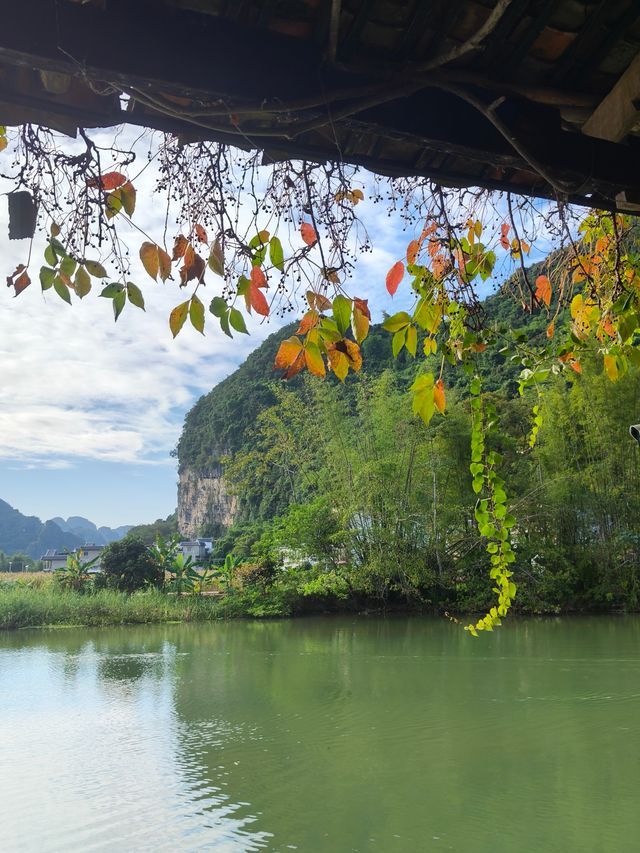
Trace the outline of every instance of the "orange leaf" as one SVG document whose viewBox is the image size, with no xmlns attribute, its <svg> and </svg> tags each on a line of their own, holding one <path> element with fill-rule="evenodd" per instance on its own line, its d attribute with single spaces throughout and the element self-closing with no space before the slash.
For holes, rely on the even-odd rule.
<svg viewBox="0 0 640 853">
<path fill-rule="evenodd" d="M 281 369 L 289 368 L 294 362 L 302 350 L 302 343 L 296 336 L 292 336 L 281 343 L 275 358 L 274 367 Z"/>
<path fill-rule="evenodd" d="M 92 187 L 98 187 L 106 191 L 111 191 L 121 186 L 127 182 L 127 178 L 125 176 L 118 172 L 113 171 L 105 174 L 96 179 L 92 179 L 87 182 L 87 186 Z"/>
<path fill-rule="evenodd" d="M 195 230 L 195 234 L 197 239 L 201 242 L 207 244 L 208 242 L 208 236 L 206 231 L 202 225 L 196 223 Z"/>
<path fill-rule="evenodd" d="M 306 245 L 313 246 L 317 241 L 317 235 L 315 230 L 310 223 L 303 222 L 300 229 L 302 238 Z"/>
<path fill-rule="evenodd" d="M 510 246 L 509 241 L 507 236 L 510 229 L 510 225 L 504 222 L 501 226 L 501 230 L 500 243 L 503 249 L 508 250 Z"/>
<path fill-rule="evenodd" d="M 445 414 L 446 405 L 446 401 L 444 387 L 442 379 L 439 379 L 435 384 L 433 393 L 434 397 L 434 403 L 436 407 L 441 414 Z"/>
<path fill-rule="evenodd" d="M 189 269 L 194 264 L 196 255 L 195 256 L 195 251 L 192 245 L 188 243 L 183 254 L 183 258 L 184 268 Z"/>
<path fill-rule="evenodd" d="M 417 256 L 420 249 L 420 242 L 417 240 L 413 240 L 407 245 L 406 257 L 407 263 L 410 265 L 414 264 Z"/>
<path fill-rule="evenodd" d="M 302 349 L 299 354 L 295 360 L 282 377 L 286 380 L 290 379 L 302 370 L 305 364 L 305 354 Z"/>
<path fill-rule="evenodd" d="M 363 299 L 356 297 L 353 298 L 354 307 L 360 311 L 367 319 L 371 320 L 371 315 L 370 311 L 368 307 L 368 300 Z"/>
<path fill-rule="evenodd" d="M 158 256 L 158 266 L 160 278 L 164 283 L 171 273 L 171 259 L 167 252 L 159 247 L 156 247 Z"/>
<path fill-rule="evenodd" d="M 552 293 L 552 287 L 550 281 L 546 275 L 542 275 L 537 277 L 535 284 L 536 284 L 535 298 L 540 302 L 541 301 L 548 306 L 550 305 Z"/>
<path fill-rule="evenodd" d="M 257 288 L 261 287 L 265 288 L 268 286 L 266 277 L 263 271 L 260 267 L 256 266 L 252 267 L 250 276 L 252 285 Z"/>
<path fill-rule="evenodd" d="M 396 292 L 403 277 L 405 268 L 402 261 L 397 261 L 388 272 L 386 278 L 386 287 L 390 295 L 393 296 Z"/>
<path fill-rule="evenodd" d="M 582 368 L 579 362 L 574 360 L 570 362 L 570 366 L 576 373 L 581 374 L 582 372 Z"/>
<path fill-rule="evenodd" d="M 185 236 L 180 233 L 175 239 L 173 250 L 172 259 L 174 261 L 184 256 L 186 249 L 189 244 Z"/>
<path fill-rule="evenodd" d="M 553 321 L 552 321 L 547 328 L 546 333 L 547 338 L 549 339 L 553 338 L 555 330 L 555 325 Z"/>
<path fill-rule="evenodd" d="M 263 316 L 268 316 L 270 312 L 269 305 L 265 296 L 262 291 L 257 287 L 252 282 L 248 290 L 248 295 L 250 304 L 257 313 Z"/>
<path fill-rule="evenodd" d="M 18 277 L 12 282 L 15 290 L 15 296 L 17 296 L 23 291 L 31 284 L 31 280 L 25 268 Z"/>
<path fill-rule="evenodd" d="M 296 332 L 296 334 L 306 334 L 309 330 L 313 328 L 318 324 L 319 316 L 318 312 L 314 310 L 309 310 L 302 319 L 299 327 Z"/>
</svg>

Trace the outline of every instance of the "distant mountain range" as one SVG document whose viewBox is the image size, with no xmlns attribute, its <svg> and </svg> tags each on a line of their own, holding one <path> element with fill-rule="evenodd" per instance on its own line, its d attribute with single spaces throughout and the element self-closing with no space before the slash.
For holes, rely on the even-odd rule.
<svg viewBox="0 0 640 853">
<path fill-rule="evenodd" d="M 65 520 L 59 517 L 43 522 L 35 516 L 25 516 L 5 501 L 0 500 L 0 550 L 9 556 L 18 552 L 25 553 L 38 560 L 48 549 L 70 550 L 88 543 L 105 545 L 122 538 L 132 527 L 122 526 L 115 529 L 107 527 L 98 527 L 92 522 L 82 517 L 73 516 Z"/>
</svg>

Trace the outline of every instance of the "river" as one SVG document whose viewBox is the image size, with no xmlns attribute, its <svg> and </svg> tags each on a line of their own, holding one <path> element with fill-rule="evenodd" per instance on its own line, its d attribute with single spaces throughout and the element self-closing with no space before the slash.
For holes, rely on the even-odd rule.
<svg viewBox="0 0 640 853">
<path fill-rule="evenodd" d="M 191 625 L 25 631 L 0 634 L 0 851 L 64 851 L 265 851 L 313 853 L 456 851 L 467 853 L 574 853 L 622 853 L 640 850 L 640 617 L 509 620 L 500 630 L 475 640 L 447 620 L 430 618 L 326 618 Z"/>
</svg>

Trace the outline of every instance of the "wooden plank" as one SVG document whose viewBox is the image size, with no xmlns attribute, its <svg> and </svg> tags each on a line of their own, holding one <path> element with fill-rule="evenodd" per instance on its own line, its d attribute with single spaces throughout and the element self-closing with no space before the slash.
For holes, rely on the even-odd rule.
<svg viewBox="0 0 640 853">
<path fill-rule="evenodd" d="M 601 102 L 583 126 L 582 131 L 585 135 L 617 143 L 622 142 L 634 126 L 640 119 L 640 54 L 638 54 L 608 94 Z"/>
</svg>

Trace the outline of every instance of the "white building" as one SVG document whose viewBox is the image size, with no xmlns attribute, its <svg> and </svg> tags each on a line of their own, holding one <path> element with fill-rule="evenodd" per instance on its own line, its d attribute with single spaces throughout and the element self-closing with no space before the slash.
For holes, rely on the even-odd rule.
<svg viewBox="0 0 640 853">
<path fill-rule="evenodd" d="M 44 571 L 52 572 L 58 569 L 64 568 L 67 564 L 67 557 L 69 552 L 64 552 L 53 549 L 49 549 L 41 558 Z M 75 555 L 81 552 L 80 560 L 85 563 L 100 557 L 105 546 L 101 545 L 87 544 L 75 550 L 71 553 Z M 98 573 L 102 571 L 101 566 L 101 561 L 99 558 L 91 567 L 88 571 L 90 573 Z"/>
<path fill-rule="evenodd" d="M 203 538 L 181 541 L 178 546 L 178 551 L 186 558 L 191 557 L 194 563 L 198 563 L 208 561 L 213 551 L 213 539 Z"/>
</svg>

